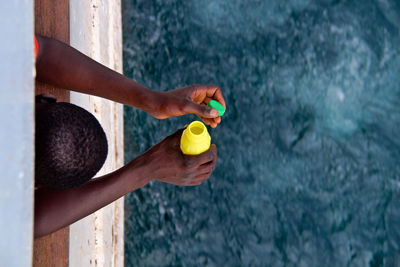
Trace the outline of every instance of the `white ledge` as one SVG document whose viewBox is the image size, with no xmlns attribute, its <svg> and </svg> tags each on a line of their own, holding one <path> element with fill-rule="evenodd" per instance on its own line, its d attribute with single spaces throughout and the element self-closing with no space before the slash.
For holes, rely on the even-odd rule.
<svg viewBox="0 0 400 267">
<path fill-rule="evenodd" d="M 70 45 L 110 68 L 122 73 L 122 39 L 121 16 L 121 0 L 90 0 L 86 1 L 76 0 L 70 0 Z M 114 266 L 118 267 L 124 265 L 124 199 L 122 198 L 70 226 L 70 240 L 69 265 L 73 267 L 90 266 Z M 102 98 L 71 92 L 70 101 L 93 113 L 102 126 L 107 136 L 109 149 L 107 159 L 103 167 L 97 175 L 102 175 L 115 170 L 123 166 L 123 110 L 122 105 Z"/>
</svg>

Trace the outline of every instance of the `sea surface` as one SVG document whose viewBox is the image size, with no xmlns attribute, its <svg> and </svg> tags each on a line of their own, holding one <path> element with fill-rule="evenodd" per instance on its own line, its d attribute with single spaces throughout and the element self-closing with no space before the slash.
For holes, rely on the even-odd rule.
<svg viewBox="0 0 400 267">
<path fill-rule="evenodd" d="M 125 266 L 394 266 L 400 266 L 400 5 L 399 0 L 179 0 L 123 0 L 124 74 L 153 89 L 163 91 L 193 84 L 216 84 L 220 86 L 227 102 L 227 111 L 217 129 L 208 129 L 218 149 L 218 164 L 210 180 L 197 187 L 178 187 L 156 181 L 128 195 L 125 204 Z M 129 161 L 168 135 L 196 118 L 192 115 L 164 120 L 158 120 L 137 109 L 125 106 L 125 161 Z"/>
</svg>

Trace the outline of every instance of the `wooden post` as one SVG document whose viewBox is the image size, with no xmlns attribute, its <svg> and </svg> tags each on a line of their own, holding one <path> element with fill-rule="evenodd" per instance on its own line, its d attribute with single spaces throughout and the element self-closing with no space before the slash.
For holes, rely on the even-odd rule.
<svg viewBox="0 0 400 267">
<path fill-rule="evenodd" d="M 35 0 L 35 33 L 45 36 L 54 38 L 63 42 L 69 44 L 69 0 Z M 34 240 L 33 265 L 35 267 L 49 266 L 66 267 L 69 265 L 69 226 L 54 233 Z M 35 91 L 36 95 L 45 93 L 49 93 L 56 96 L 58 102 L 69 102 L 70 98 L 70 95 L 68 90 L 53 87 L 46 84 L 36 82 L 36 86 Z"/>
</svg>

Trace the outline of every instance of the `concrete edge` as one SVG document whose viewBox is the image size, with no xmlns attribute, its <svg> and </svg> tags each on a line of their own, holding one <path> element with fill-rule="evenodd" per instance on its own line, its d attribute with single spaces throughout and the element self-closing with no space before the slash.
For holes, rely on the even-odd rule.
<svg viewBox="0 0 400 267">
<path fill-rule="evenodd" d="M 122 45 L 121 4 L 120 0 L 109 0 L 105 1 L 97 0 L 84 1 L 76 0 L 70 0 L 70 45 L 101 63 L 117 71 L 122 73 Z M 122 198 L 89 216 L 70 226 L 70 266 L 124 266 L 124 198 Z M 97 175 L 102 175 L 115 170 L 123 166 L 123 109 L 122 105 L 102 98 L 71 92 L 71 102 L 80 106 L 93 113 L 99 121 L 106 133 L 109 146 L 109 153 L 105 164 Z"/>
</svg>

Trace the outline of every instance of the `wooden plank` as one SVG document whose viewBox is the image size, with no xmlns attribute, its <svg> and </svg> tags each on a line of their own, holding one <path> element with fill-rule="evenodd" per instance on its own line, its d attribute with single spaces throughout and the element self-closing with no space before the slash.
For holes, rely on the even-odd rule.
<svg viewBox="0 0 400 267">
<path fill-rule="evenodd" d="M 70 35 L 69 22 L 69 0 L 35 0 L 35 33 L 38 34 L 56 39 L 68 44 L 69 44 Z M 69 91 L 62 89 L 57 88 L 41 83 L 36 83 L 36 94 L 49 93 L 55 95 L 57 98 L 58 102 L 69 102 Z"/>
<path fill-rule="evenodd" d="M 34 244 L 33 265 L 34 267 L 55 266 L 60 267 L 69 265 L 69 227 L 66 227 L 56 232 L 51 234 L 34 240 Z"/>
<path fill-rule="evenodd" d="M 69 44 L 69 0 L 35 0 L 35 33 L 54 38 Z M 34 240 L 33 267 L 52 266 L 68 267 L 69 263 L 69 226 L 54 233 Z M 35 91 L 36 95 L 45 93 L 49 93 L 56 96 L 58 102 L 69 102 L 70 95 L 68 90 L 53 87 L 46 84 L 36 82 L 36 86 Z"/>
</svg>

